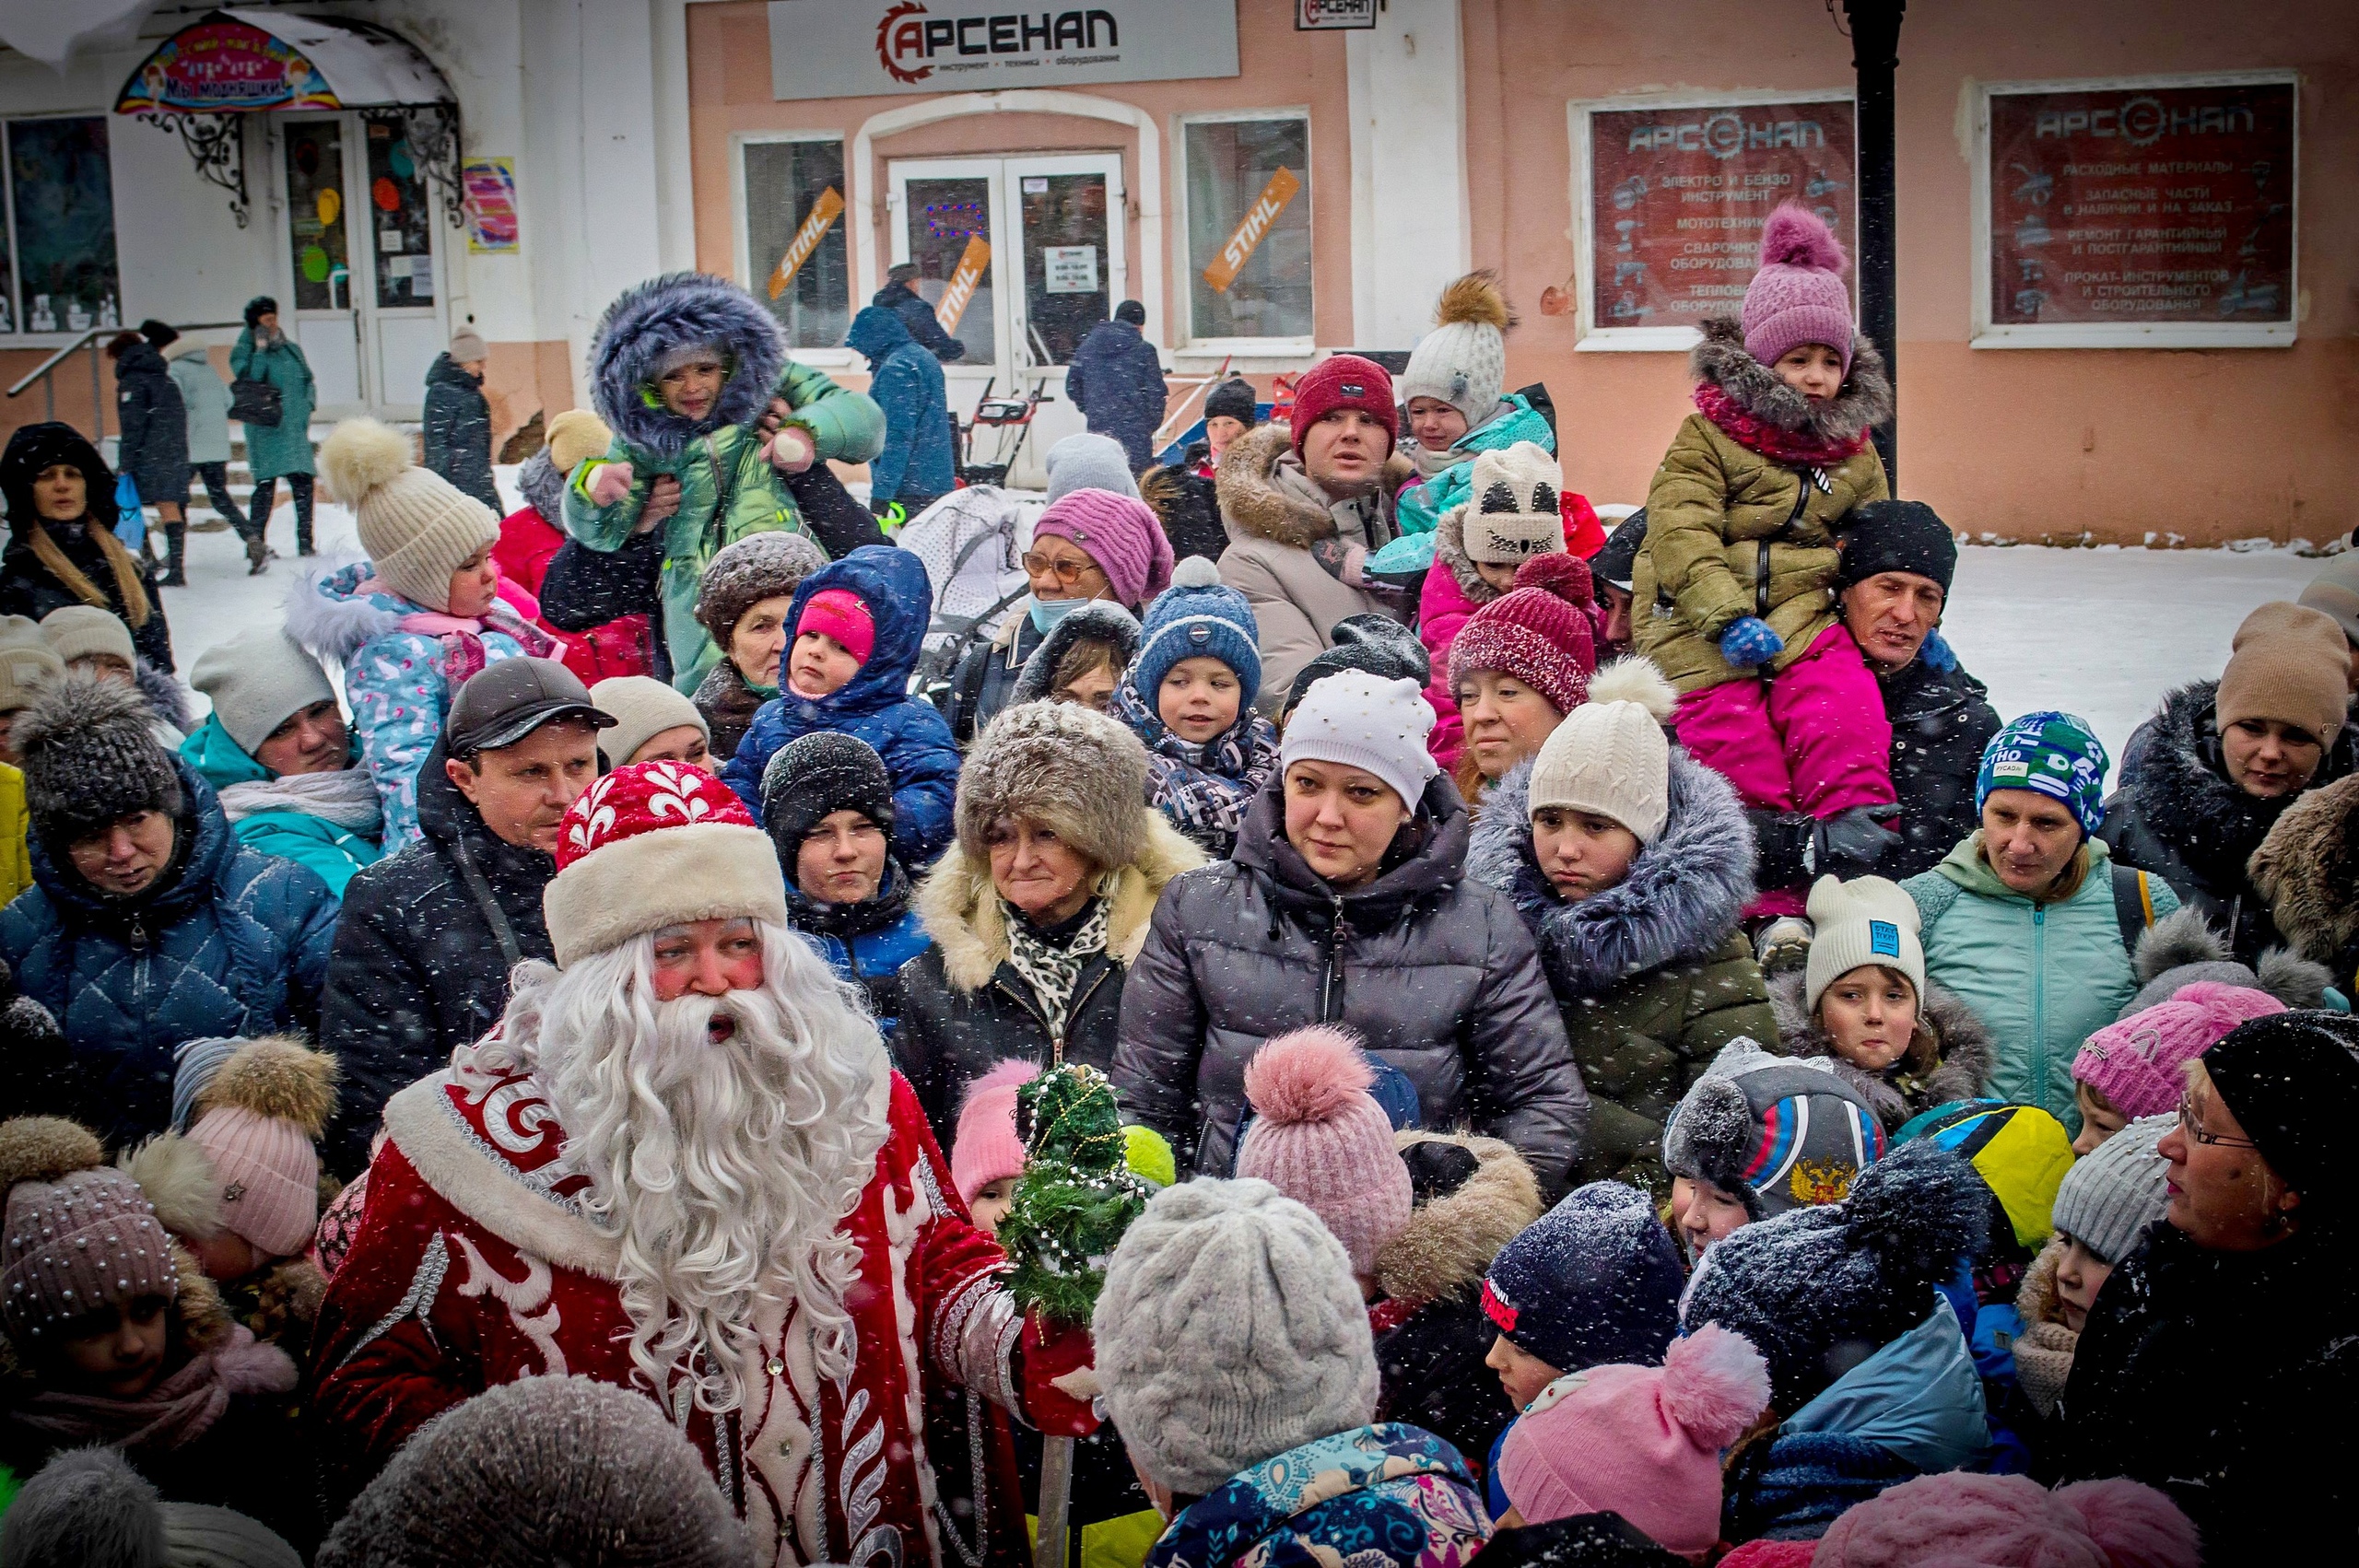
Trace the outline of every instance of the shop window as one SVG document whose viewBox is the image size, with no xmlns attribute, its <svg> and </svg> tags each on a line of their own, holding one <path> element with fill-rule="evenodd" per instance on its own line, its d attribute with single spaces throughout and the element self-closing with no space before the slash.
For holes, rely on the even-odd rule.
<svg viewBox="0 0 2359 1568">
<path fill-rule="evenodd" d="M 341 120 L 289 121 L 284 134 L 284 152 L 289 208 L 288 234 L 297 310 L 346 310 L 351 306 L 346 219 L 345 170 Z"/>
<path fill-rule="evenodd" d="M 428 189 L 406 135 L 405 123 L 397 118 L 370 118 L 365 122 L 370 208 L 367 219 L 376 231 L 373 251 L 377 306 L 381 309 L 432 305 L 435 294 L 432 261 L 432 209 Z"/>
<path fill-rule="evenodd" d="M 843 145 L 836 139 L 746 140 L 740 145 L 741 273 L 747 287 L 772 310 L 783 326 L 790 347 L 807 349 L 840 348 L 851 320 L 851 288 L 845 216 Z"/>
<path fill-rule="evenodd" d="M 1188 264 L 1189 336 L 1191 340 L 1272 339 L 1308 341 L 1314 333 L 1308 117 L 1291 116 L 1190 120 L 1181 126 Z"/>
<path fill-rule="evenodd" d="M 0 258 L 0 332 L 72 332 L 120 323 L 120 291 L 106 122 L 103 116 L 13 120 L 6 123 L 8 244 Z"/>
</svg>

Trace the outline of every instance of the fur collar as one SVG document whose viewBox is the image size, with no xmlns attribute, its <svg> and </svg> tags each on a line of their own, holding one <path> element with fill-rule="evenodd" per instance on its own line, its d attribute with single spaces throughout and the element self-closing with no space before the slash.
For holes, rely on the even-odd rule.
<svg viewBox="0 0 2359 1568">
<path fill-rule="evenodd" d="M 1290 427 L 1273 421 L 1231 442 L 1215 470 L 1216 493 L 1221 514 L 1234 533 L 1264 539 L 1304 550 L 1339 532 L 1332 512 L 1303 492 L 1315 490 L 1293 452 Z M 1414 474 L 1414 467 L 1396 451 L 1384 464 L 1379 490 L 1388 496 Z"/>
<path fill-rule="evenodd" d="M 1386 1298 L 1420 1306 L 1470 1292 L 1508 1241 L 1540 1216 L 1542 1206 L 1535 1176 L 1528 1164 L 1508 1143 L 1471 1134 L 1404 1130 L 1395 1134 L 1398 1149 L 1426 1141 L 1447 1142 L 1467 1149 L 1478 1161 L 1477 1172 L 1455 1191 L 1415 1209 L 1406 1227 L 1381 1246 L 1375 1260 L 1379 1285 Z"/>
<path fill-rule="evenodd" d="M 563 532 L 562 501 L 567 476 L 557 472 L 546 445 L 523 463 L 517 474 L 517 487 L 525 503 L 549 526 Z"/>
<path fill-rule="evenodd" d="M 659 276 L 628 289 L 610 304 L 596 329 L 590 353 L 591 392 L 597 413 L 625 443 L 663 460 L 675 459 L 691 442 L 728 426 L 748 425 L 763 413 L 786 360 L 782 333 L 775 319 L 747 291 L 722 278 L 690 272 Z M 701 345 L 721 345 L 729 369 L 718 400 L 703 420 L 693 422 L 671 412 L 651 392 L 657 367 L 667 353 Z"/>
<path fill-rule="evenodd" d="M 1691 351 L 1690 369 L 1697 380 L 1715 385 L 1747 414 L 1776 429 L 1832 445 L 1855 443 L 1893 415 L 1893 391 L 1878 349 L 1863 336 L 1854 336 L 1851 370 L 1835 398 L 1816 406 L 1744 349 L 1743 330 L 1737 317 L 1715 317 L 1701 322 L 1702 341 Z"/>
<path fill-rule="evenodd" d="M 957 990 L 971 994 L 986 985 L 1011 953 L 1005 918 L 985 864 L 972 861 L 956 843 L 923 882 L 916 901 L 921 922 L 942 955 L 947 978 Z M 1203 852 L 1175 831 L 1160 813 L 1149 812 L 1145 848 L 1136 860 L 1114 872 L 1108 927 L 1108 954 L 1127 968 L 1143 949 L 1154 907 L 1164 887 L 1180 872 L 1204 863 Z"/>
<path fill-rule="evenodd" d="M 1560 999 L 1599 996 L 1631 977 L 1676 963 L 1706 959 L 1727 941 L 1753 893 L 1754 837 L 1741 804 L 1729 782 L 1674 746 L 1671 754 L 1669 817 L 1661 836 L 1639 851 L 1624 883 L 1581 903 L 1564 903 L 1548 888 L 1532 858 L 1528 810 L 1530 761 L 1520 764 L 1491 789 L 1473 831 L 1467 864 L 1473 878 L 1510 896 L 1534 932 Z"/>
<path fill-rule="evenodd" d="M 134 662 L 134 683 L 156 717 L 184 734 L 194 728 L 185 688 L 171 675 L 158 668 L 143 657 L 135 657 Z"/>
<path fill-rule="evenodd" d="M 2306 958 L 2332 966 L 2359 939 L 2359 775 L 2297 796 L 2248 861 L 2249 875 L 2269 904 L 2277 928 Z"/>
<path fill-rule="evenodd" d="M 1502 591 L 1485 579 L 1465 550 L 1462 537 L 1466 507 L 1461 505 L 1446 511 L 1439 519 L 1435 531 L 1437 560 L 1448 567 L 1462 593 L 1477 608 L 1501 596 Z"/>
<path fill-rule="evenodd" d="M 358 584 L 371 575 L 366 560 L 318 563 L 302 571 L 290 586 L 284 605 L 284 628 L 304 649 L 339 668 L 366 644 L 399 631 L 402 615 L 394 599 L 358 591 Z"/>
<path fill-rule="evenodd" d="M 2217 681 L 2193 683 L 2167 695 L 2158 710 L 2143 762 L 2121 791 L 2144 826 L 2219 897 L 2231 897 L 2244 883 L 2246 863 L 2300 795 L 2265 801 L 2247 795 L 2227 778 L 2218 763 L 2218 740 L 2212 731 Z"/>
<path fill-rule="evenodd" d="M 1895 1129 L 1919 1110 L 1983 1094 L 1995 1065 L 1995 1049 L 1989 1031 L 1962 1000 L 1938 984 L 1928 982 L 1923 995 L 1923 1018 L 1931 1027 L 1939 1045 L 1941 1061 L 1911 1096 L 1882 1073 L 1868 1073 L 1834 1055 L 1830 1039 L 1805 1007 L 1807 974 L 1799 970 L 1774 977 L 1767 982 L 1781 1054 L 1793 1058 L 1825 1058 L 1841 1079 L 1860 1094 L 1889 1129 Z"/>
</svg>

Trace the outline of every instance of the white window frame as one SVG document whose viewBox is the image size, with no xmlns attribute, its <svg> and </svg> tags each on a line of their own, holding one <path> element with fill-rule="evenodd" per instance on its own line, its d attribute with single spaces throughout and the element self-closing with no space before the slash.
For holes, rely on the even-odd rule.
<svg viewBox="0 0 2359 1568">
<path fill-rule="evenodd" d="M 751 293 L 767 282 L 751 277 L 745 149 L 747 146 L 789 143 L 832 142 L 839 145 L 845 163 L 844 185 L 851 186 L 851 134 L 843 130 L 763 130 L 733 131 L 729 143 L 734 255 L 735 280 Z M 823 369 L 851 369 L 864 364 L 850 348 L 839 346 L 787 349 L 789 357 L 802 363 Z M 856 217 L 850 189 L 843 190 L 847 207 L 839 221 L 846 226 L 847 261 L 851 244 L 850 227 Z M 862 303 L 857 295 L 858 281 L 848 266 L 848 315 L 856 315 Z"/>
<path fill-rule="evenodd" d="M 1692 326 L 1599 327 L 1594 320 L 1592 114 L 1658 109 L 1738 108 L 1792 103 L 1840 101 L 1852 104 L 1854 116 L 1853 233 L 1858 233 L 1857 123 L 1856 92 L 1848 85 L 1812 90 L 1739 90 L 1629 95 L 1614 98 L 1567 100 L 1568 132 L 1572 152 L 1571 199 L 1577 352 L 1687 352 L 1702 340 L 1700 333 Z"/>
<path fill-rule="evenodd" d="M 1974 83 L 1971 166 L 1971 325 L 1969 346 L 1978 349 L 2064 349 L 2283 347 L 2294 343 L 2300 312 L 2301 79 L 2296 70 L 2261 70 Z M 2165 322 L 1994 323 L 1991 320 L 1990 99 L 1995 96 L 2048 92 L 2285 85 L 2293 89 L 2293 269 L 2288 281 L 2289 319 L 2282 322 Z"/>
<path fill-rule="evenodd" d="M 1296 370 L 1307 368 L 1316 355 L 1316 333 L 1295 336 L 1198 337 L 1194 331 L 1192 281 L 1195 272 L 1190 248 L 1188 128 L 1194 124 L 1294 120 L 1305 126 L 1305 152 L 1300 201 L 1309 202 L 1315 252 L 1315 193 L 1311 171 L 1315 158 L 1313 116 L 1308 105 L 1182 112 L 1173 117 L 1172 135 L 1176 177 L 1173 182 L 1173 278 L 1180 296 L 1180 332 L 1171 352 L 1175 369 L 1214 369 L 1226 357 L 1236 373 Z M 1313 278 L 1314 322 L 1318 286 Z"/>
</svg>

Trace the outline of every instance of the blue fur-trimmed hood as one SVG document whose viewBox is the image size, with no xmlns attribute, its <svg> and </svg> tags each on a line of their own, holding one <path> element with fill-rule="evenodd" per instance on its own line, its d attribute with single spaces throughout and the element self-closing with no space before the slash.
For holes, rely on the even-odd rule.
<svg viewBox="0 0 2359 1568">
<path fill-rule="evenodd" d="M 726 426 L 748 424 L 765 410 L 786 358 L 782 334 L 776 321 L 749 292 L 724 279 L 691 272 L 660 276 L 624 291 L 609 305 L 593 335 L 590 357 L 593 401 L 598 414 L 625 442 L 662 458 L 675 458 L 693 440 Z M 720 344 L 729 355 L 730 371 L 711 413 L 699 423 L 675 415 L 649 394 L 657 361 L 675 350 L 704 344 Z"/>
<path fill-rule="evenodd" d="M 1469 875 L 1510 897 L 1530 925 L 1560 996 L 1601 994 L 1625 980 L 1673 963 L 1705 958 L 1724 942 L 1755 893 L 1753 834 L 1734 790 L 1724 778 L 1674 746 L 1671 754 L 1668 818 L 1662 834 L 1640 850 L 1623 883 L 1581 903 L 1564 903 L 1549 887 L 1532 856 L 1528 808 L 1530 761 L 1520 764 L 1491 788 L 1473 830 L 1466 860 Z"/>
</svg>

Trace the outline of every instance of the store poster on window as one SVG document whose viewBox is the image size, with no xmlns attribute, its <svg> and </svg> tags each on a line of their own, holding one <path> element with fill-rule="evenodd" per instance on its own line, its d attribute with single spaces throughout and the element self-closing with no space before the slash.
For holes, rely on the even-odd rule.
<svg viewBox="0 0 2359 1568">
<path fill-rule="evenodd" d="M 1695 327 L 1709 317 L 1735 314 L 1758 263 L 1760 231 L 1768 214 L 1784 202 L 1799 202 L 1825 218 L 1848 253 L 1857 245 L 1855 108 L 1848 99 L 1829 99 L 1744 105 L 1662 107 L 1590 112 L 1590 288 L 1593 330 Z"/>
<path fill-rule="evenodd" d="M 2291 323 L 2294 310 L 2295 88 L 2292 83 L 2000 92 L 1990 95 L 1989 148 L 1990 321 L 1993 325 L 2224 322 Z"/>
<path fill-rule="evenodd" d="M 477 254 L 516 254 L 520 250 L 520 232 L 513 158 L 484 157 L 465 159 L 461 171 L 469 252 Z"/>
</svg>

